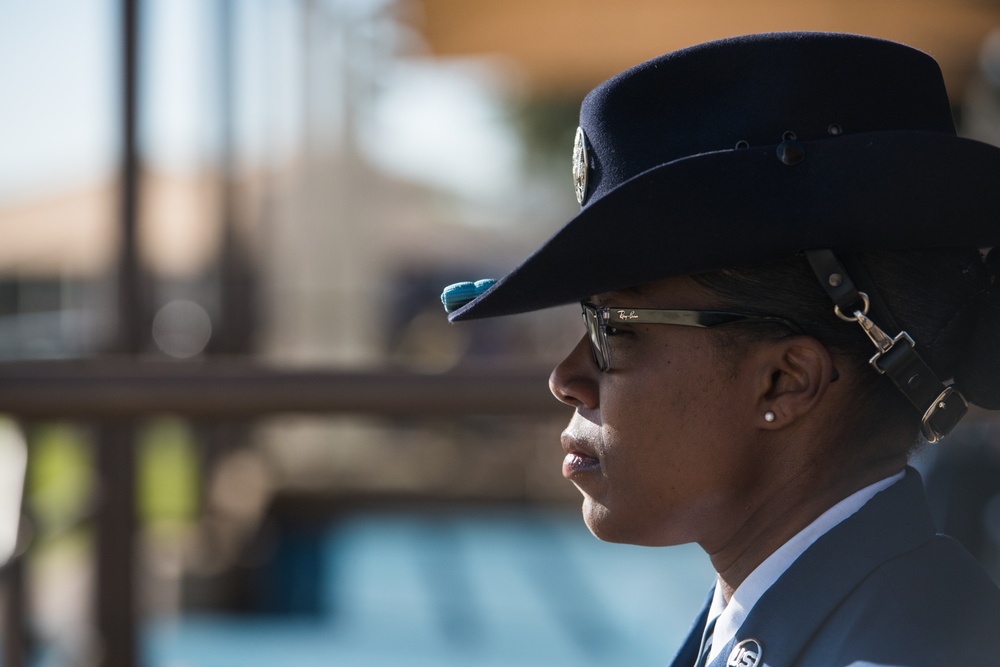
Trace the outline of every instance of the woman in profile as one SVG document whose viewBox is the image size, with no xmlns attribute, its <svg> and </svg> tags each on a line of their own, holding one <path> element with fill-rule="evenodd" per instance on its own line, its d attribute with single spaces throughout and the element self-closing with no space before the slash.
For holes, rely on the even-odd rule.
<svg viewBox="0 0 1000 667">
<path fill-rule="evenodd" d="M 562 437 L 564 474 L 583 494 L 583 517 L 594 535 L 609 541 L 655 546 L 696 542 L 709 554 L 718 580 L 672 666 L 964 666 L 1000 664 L 1000 592 L 965 549 L 933 528 L 919 475 L 906 464 L 915 448 L 944 438 L 971 404 L 1000 409 L 1000 288 L 994 279 L 998 254 L 984 251 L 1000 242 L 1000 149 L 956 136 L 942 76 L 933 58 L 903 45 L 855 35 L 784 33 L 733 38 L 669 53 L 620 74 L 593 90 L 583 103 L 574 153 L 574 180 L 582 211 L 526 261 L 498 282 L 454 285 L 442 295 L 453 321 L 508 315 L 580 301 L 587 332 L 549 379 L 553 395 L 576 410 Z"/>
</svg>

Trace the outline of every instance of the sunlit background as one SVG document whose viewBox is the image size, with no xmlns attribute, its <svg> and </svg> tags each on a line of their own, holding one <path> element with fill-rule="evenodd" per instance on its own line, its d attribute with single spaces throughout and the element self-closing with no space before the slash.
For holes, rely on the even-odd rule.
<svg viewBox="0 0 1000 667">
<path fill-rule="evenodd" d="M 578 495 L 559 475 L 562 409 L 499 410 L 487 403 L 461 416 L 402 397 L 397 406 L 356 408 L 310 403 L 308 377 L 362 384 L 390 378 L 448 379 L 534 377 L 541 396 L 548 370 L 582 333 L 575 308 L 453 327 L 447 323 L 438 298 L 444 284 L 502 275 L 575 213 L 569 161 L 579 102 L 588 89 L 621 69 L 669 50 L 736 33 L 791 29 L 842 30 L 902 40 L 932 53 L 943 66 L 961 134 L 1000 143 L 1000 2 L 989 0 L 681 0 L 604 2 L 596 0 L 40 0 L 0 3 L 0 383 L 8 396 L 39 396 L 0 407 L 0 515 L 2 664 L 246 667 L 261 665 L 656 665 L 668 662 L 713 581 L 709 563 L 696 548 L 648 549 L 599 543 L 579 520 Z M 1000 449 L 992 424 L 977 414 L 951 444 L 920 459 L 939 518 L 1000 579 Z M 130 408 L 129 390 L 184 377 L 191 391 L 219 380 L 219 367 L 292 374 L 287 409 L 239 412 L 237 392 L 220 390 L 203 409 Z M 81 380 L 79 392 L 27 391 L 51 373 Z M 104 403 L 96 390 L 107 385 L 123 393 Z M 93 390 L 96 407 L 73 409 Z"/>
</svg>

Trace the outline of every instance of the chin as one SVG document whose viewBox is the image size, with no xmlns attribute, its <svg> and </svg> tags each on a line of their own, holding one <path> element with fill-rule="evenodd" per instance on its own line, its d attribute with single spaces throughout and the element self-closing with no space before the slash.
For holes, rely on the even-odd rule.
<svg viewBox="0 0 1000 667">
<path fill-rule="evenodd" d="M 663 526 L 650 526 L 634 520 L 629 521 L 623 520 L 608 508 L 589 497 L 585 497 L 582 509 L 583 518 L 586 525 L 592 534 L 600 540 L 611 543 L 627 544 L 656 547 L 663 546 L 673 546 L 684 542 L 672 540 L 662 532 Z"/>
</svg>

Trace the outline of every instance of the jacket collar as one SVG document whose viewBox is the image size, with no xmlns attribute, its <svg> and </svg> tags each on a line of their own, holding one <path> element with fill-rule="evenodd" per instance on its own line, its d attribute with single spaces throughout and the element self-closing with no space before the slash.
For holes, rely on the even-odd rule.
<svg viewBox="0 0 1000 667">
<path fill-rule="evenodd" d="M 734 647 L 745 640 L 754 639 L 763 647 L 763 658 L 766 663 L 776 665 L 790 664 L 825 620 L 862 580 L 887 560 L 916 548 L 933 537 L 935 530 L 925 499 L 921 477 L 913 468 L 907 468 L 905 478 L 874 497 L 857 512 L 833 528 L 807 549 L 758 601 L 736 634 L 709 667 L 725 667 Z M 804 591 L 808 591 L 809 605 L 800 603 Z M 794 614 L 787 613 L 790 608 L 796 609 Z"/>
</svg>

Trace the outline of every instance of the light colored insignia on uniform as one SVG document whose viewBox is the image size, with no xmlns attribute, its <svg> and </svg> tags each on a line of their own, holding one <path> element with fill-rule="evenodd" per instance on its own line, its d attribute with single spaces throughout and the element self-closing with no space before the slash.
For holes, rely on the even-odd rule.
<svg viewBox="0 0 1000 667">
<path fill-rule="evenodd" d="M 726 667 L 757 667 L 763 665 L 763 651 L 762 644 L 757 640 L 752 638 L 741 641 L 737 644 L 733 648 L 726 663 Z"/>
<path fill-rule="evenodd" d="M 589 164 L 586 143 L 586 137 L 582 127 L 578 127 L 575 136 L 573 151 L 573 167 L 572 169 L 575 192 L 578 203 L 582 205 L 586 195 Z"/>
</svg>

